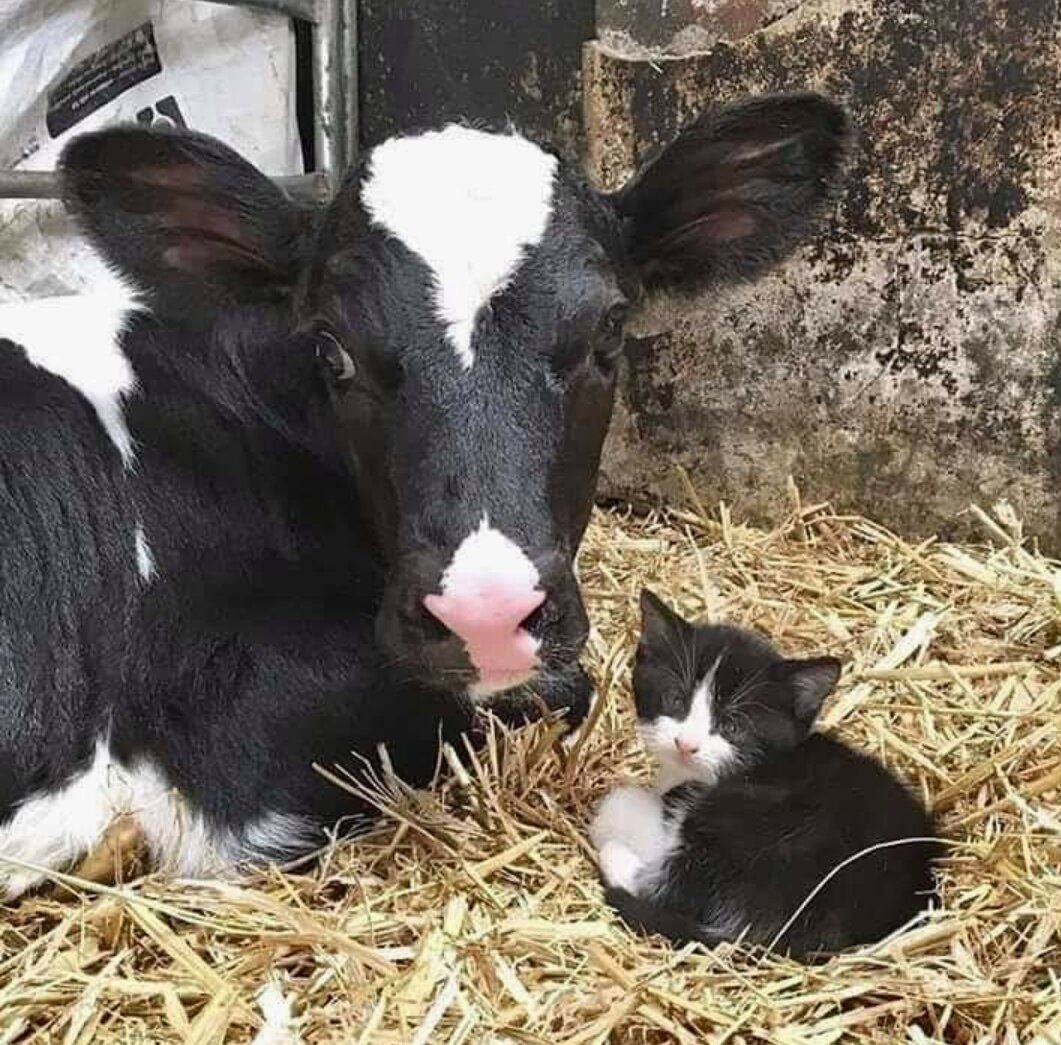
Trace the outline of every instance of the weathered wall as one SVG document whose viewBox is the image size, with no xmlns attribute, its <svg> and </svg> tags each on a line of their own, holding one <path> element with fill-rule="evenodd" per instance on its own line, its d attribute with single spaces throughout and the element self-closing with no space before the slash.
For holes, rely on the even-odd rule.
<svg viewBox="0 0 1061 1045">
<path fill-rule="evenodd" d="M 527 133 L 576 155 L 581 141 L 581 48 L 594 34 L 594 0 L 537 0 L 533 3 L 498 3 L 494 0 L 361 0 L 359 7 L 359 86 L 362 147 L 370 146 L 395 133 L 439 124 L 450 119 L 474 119 L 501 126 L 510 119 Z"/>
<path fill-rule="evenodd" d="M 678 495 L 676 464 L 684 466 L 707 499 L 725 498 L 751 517 L 776 517 L 790 473 L 809 497 L 869 512 L 905 532 L 959 531 L 967 504 L 1008 497 L 1049 546 L 1061 548 L 1061 51 L 1056 0 L 672 0 L 669 21 L 651 18 L 661 0 L 598 0 L 599 42 L 587 46 L 584 69 L 586 132 L 591 175 L 612 188 L 704 105 L 750 92 L 812 88 L 846 101 L 861 132 L 848 188 L 821 240 L 758 286 L 705 296 L 692 306 L 661 305 L 631 342 L 619 413 L 606 456 L 602 493 L 635 498 Z M 680 23 L 683 6 L 707 51 L 680 58 L 646 56 L 644 46 L 687 49 L 691 35 Z M 655 26 L 656 38 L 637 40 L 638 25 Z"/>
</svg>

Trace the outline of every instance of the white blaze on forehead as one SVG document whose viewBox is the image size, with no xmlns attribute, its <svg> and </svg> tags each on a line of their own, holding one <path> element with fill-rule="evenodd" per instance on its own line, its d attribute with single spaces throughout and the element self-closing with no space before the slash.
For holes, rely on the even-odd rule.
<svg viewBox="0 0 1061 1045">
<path fill-rule="evenodd" d="M 9 339 L 22 347 L 33 364 L 62 378 L 80 392 L 94 408 L 105 430 L 117 448 L 126 466 L 131 465 L 134 454 L 132 441 L 123 415 L 122 399 L 135 388 L 135 375 L 118 342 L 129 315 L 141 307 L 132 288 L 118 276 L 108 271 L 102 274 L 97 283 L 83 293 L 0 305 L 0 338 Z"/>
<path fill-rule="evenodd" d="M 718 657 L 695 688 L 687 717 L 681 724 L 681 734 L 699 742 L 706 742 L 713 732 L 713 705 L 715 697 L 715 682 L 721 658 Z"/>
<path fill-rule="evenodd" d="M 434 276 L 437 313 L 465 369 L 474 363 L 472 340 L 477 315 L 481 307 L 508 284 L 523 259 L 525 249 L 539 243 L 551 216 L 556 158 L 516 134 L 493 134 L 452 124 L 441 131 L 391 139 L 373 150 L 361 196 L 371 219 L 401 241 L 430 267 Z"/>
<path fill-rule="evenodd" d="M 479 526 L 460 543 L 441 578 L 442 593 L 467 590 L 478 590 L 486 586 L 532 591 L 538 587 L 540 575 L 533 563 L 519 546 L 508 537 L 490 525 L 488 516 L 484 514 Z"/>
</svg>

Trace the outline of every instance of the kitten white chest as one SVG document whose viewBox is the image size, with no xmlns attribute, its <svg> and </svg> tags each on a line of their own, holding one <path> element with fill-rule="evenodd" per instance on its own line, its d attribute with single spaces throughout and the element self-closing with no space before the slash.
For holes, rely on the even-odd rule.
<svg viewBox="0 0 1061 1045">
<path fill-rule="evenodd" d="M 668 813 L 659 792 L 637 787 L 628 786 L 618 788 L 609 793 L 601 804 L 589 830 L 590 838 L 599 854 L 601 873 L 607 885 L 621 888 L 636 895 L 651 893 L 661 872 L 680 841 L 681 818 Z"/>
</svg>

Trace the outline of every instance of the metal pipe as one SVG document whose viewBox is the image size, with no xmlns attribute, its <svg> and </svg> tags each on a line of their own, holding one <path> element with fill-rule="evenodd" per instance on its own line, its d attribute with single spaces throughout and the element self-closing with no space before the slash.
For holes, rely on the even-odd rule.
<svg viewBox="0 0 1061 1045">
<path fill-rule="evenodd" d="M 319 0 L 318 9 L 319 18 L 313 34 L 313 71 L 314 137 L 316 166 L 328 176 L 330 184 L 334 188 L 342 174 L 344 148 L 343 133 L 344 123 L 343 86 L 341 78 L 341 6 L 338 0 Z"/>
<path fill-rule="evenodd" d="M 53 172 L 19 171 L 0 171 L 0 198 L 45 199 L 61 197 L 61 185 L 58 175 Z M 329 182 L 323 171 L 309 174 L 280 176 L 272 180 L 291 197 L 311 202 L 325 202 L 329 195 Z"/>
<path fill-rule="evenodd" d="M 318 21 L 318 7 L 317 0 L 207 0 L 211 2 L 231 6 L 261 9 L 285 15 L 289 17 L 313 23 Z"/>
<path fill-rule="evenodd" d="M 339 74 L 343 85 L 345 142 L 341 162 L 340 176 L 357 162 L 360 136 L 359 125 L 359 71 L 358 0 L 341 0 L 343 35 L 342 33 Z"/>
</svg>

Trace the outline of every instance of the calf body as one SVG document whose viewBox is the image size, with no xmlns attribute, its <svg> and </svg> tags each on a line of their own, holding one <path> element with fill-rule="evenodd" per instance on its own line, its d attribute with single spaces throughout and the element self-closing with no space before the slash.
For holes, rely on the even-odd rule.
<svg viewBox="0 0 1061 1045">
<path fill-rule="evenodd" d="M 270 338 L 262 326 L 234 333 L 228 342 L 172 321 L 162 324 L 129 295 L 116 321 L 98 314 L 64 326 L 65 360 L 84 352 L 96 369 L 66 374 L 47 357 L 25 310 L 4 309 L 23 342 L 0 341 L 0 513 L 5 521 L 0 560 L 0 854 L 28 865 L 59 867 L 93 844 L 117 813 L 133 813 L 157 862 L 181 875 L 212 873 L 249 859 L 276 858 L 303 850 L 323 838 L 319 828 L 356 810 L 312 771 L 313 762 L 349 762 L 351 750 L 373 757 L 380 742 L 394 748 L 398 768 L 415 781 L 431 776 L 441 720 L 452 738 L 471 721 L 463 704 L 404 681 L 402 705 L 381 672 L 372 626 L 381 583 L 381 560 L 363 526 L 334 425 L 321 424 L 316 438 L 293 441 L 270 412 L 248 409 L 247 398 L 279 378 L 297 387 L 314 356 L 266 354 Z M 0 868 L 8 892 L 15 893 L 35 879 L 34 867 L 12 864 Z M 65 299 L 29 307 L 58 321 L 84 302 Z M 103 367 L 133 378 L 108 392 L 98 378 Z"/>
<path fill-rule="evenodd" d="M 0 307 L 0 687 L 0 891 L 13 895 L 91 846 L 117 813 L 134 815 L 158 864 L 185 875 L 225 872 L 243 861 L 280 858 L 310 849 L 337 820 L 363 811 L 317 775 L 312 765 L 377 760 L 384 745 L 397 772 L 416 784 L 432 777 L 440 741 L 474 729 L 476 702 L 536 687 L 551 704 L 584 714 L 589 686 L 576 661 L 588 628 L 571 565 L 590 512 L 601 443 L 608 425 L 625 317 L 646 290 L 754 275 L 800 238 L 839 165 L 846 128 L 838 109 L 811 95 L 760 101 L 703 118 L 616 198 L 595 194 L 553 157 L 521 138 L 456 127 L 380 146 L 320 213 L 299 209 L 225 146 L 199 135 L 120 128 L 76 139 L 62 161 L 68 197 L 104 264 L 85 296 Z"/>
</svg>

